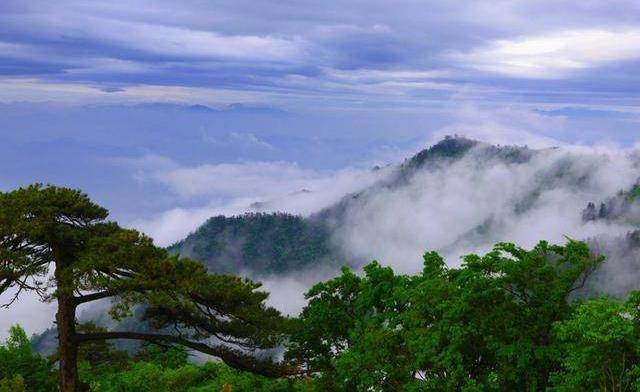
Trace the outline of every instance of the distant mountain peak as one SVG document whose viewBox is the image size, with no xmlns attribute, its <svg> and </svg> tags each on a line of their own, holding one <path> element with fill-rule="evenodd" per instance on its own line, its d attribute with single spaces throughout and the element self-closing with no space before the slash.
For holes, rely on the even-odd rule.
<svg viewBox="0 0 640 392">
<path fill-rule="evenodd" d="M 435 159 L 460 158 L 470 150 L 481 143 L 479 141 L 461 136 L 456 135 L 454 136 L 446 136 L 441 140 L 430 147 L 419 152 L 409 159 L 405 166 L 413 168 L 418 168 L 423 166 L 428 161 Z"/>
<path fill-rule="evenodd" d="M 234 103 L 224 107 L 222 110 L 229 113 L 257 114 L 265 114 L 280 115 L 288 113 L 281 109 L 274 107 L 257 103 Z"/>
<path fill-rule="evenodd" d="M 202 112 L 215 112 L 216 110 L 208 106 L 200 104 L 195 104 L 187 107 L 187 109 L 191 111 Z"/>
<path fill-rule="evenodd" d="M 462 136 L 455 135 L 453 136 L 446 136 L 441 140 L 430 147 L 419 152 L 405 162 L 402 166 L 408 169 L 417 169 L 437 163 L 444 160 L 448 161 L 460 159 L 473 149 L 478 151 L 477 158 L 487 161 L 493 159 L 497 159 L 507 163 L 520 163 L 527 162 L 537 150 L 530 149 L 526 146 L 510 145 L 493 145 L 473 139 Z"/>
</svg>

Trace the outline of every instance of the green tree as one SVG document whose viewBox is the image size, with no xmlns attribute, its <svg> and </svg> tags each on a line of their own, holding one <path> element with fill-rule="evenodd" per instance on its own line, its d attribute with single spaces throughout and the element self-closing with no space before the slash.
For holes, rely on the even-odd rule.
<svg viewBox="0 0 640 392">
<path fill-rule="evenodd" d="M 90 365 L 87 361 L 81 363 L 80 370 L 81 379 L 90 385 L 91 391 L 100 392 L 140 391 L 167 392 L 179 391 L 192 392 L 217 392 L 223 390 L 225 385 L 229 386 L 230 390 L 240 392 L 262 391 L 267 392 L 289 392 L 300 391 L 311 392 L 316 390 L 311 379 L 297 379 L 285 378 L 273 379 L 234 369 L 220 362 L 209 362 L 199 365 L 187 361 L 188 354 L 179 347 L 168 347 L 149 344 L 144 343 L 138 353 L 124 361 L 119 361 L 119 366 L 105 366 L 101 363 L 96 367 Z"/>
<path fill-rule="evenodd" d="M 12 377 L 0 379 L 0 392 L 26 392 L 26 388 L 25 384 L 24 379 L 21 375 L 16 375 Z"/>
<path fill-rule="evenodd" d="M 571 317 L 567 320 L 560 322 L 556 325 L 556 333 L 563 345 L 562 368 L 554 375 L 555 385 L 554 391 L 631 391 L 640 389 L 640 293 L 636 292 L 631 294 L 627 302 L 622 302 L 616 299 L 605 298 L 593 299 L 579 305 Z"/>
<path fill-rule="evenodd" d="M 570 241 L 564 246 L 552 245 L 542 242 L 529 251 L 507 243 L 495 245 L 494 250 L 483 256 L 465 255 L 461 268 L 448 268 L 438 253 L 428 252 L 424 258 L 424 268 L 421 274 L 411 276 L 394 274 L 390 268 L 373 263 L 366 267 L 361 278 L 345 268 L 341 276 L 313 287 L 308 293 L 309 303 L 302 313 L 287 355 L 311 373 L 322 373 L 321 382 L 331 390 L 384 391 L 407 390 L 506 390 L 539 391 L 548 388 L 550 374 L 559 368 L 559 346 L 553 334 L 553 323 L 569 318 L 572 309 L 569 300 L 570 294 L 583 285 L 590 272 L 602 262 L 602 258 L 591 256 L 585 243 Z"/>
<path fill-rule="evenodd" d="M 29 340 L 25 332 L 19 325 L 10 327 L 9 336 L 4 345 L 0 345 L 0 391 L 14 392 L 15 391 L 25 390 L 37 392 L 50 392 L 56 390 L 54 374 L 52 367 L 46 359 L 33 351 Z"/>
<path fill-rule="evenodd" d="M 267 358 L 259 358 L 254 354 L 257 350 L 273 348 L 279 344 L 286 321 L 276 310 L 265 306 L 264 302 L 269 294 L 257 290 L 260 284 L 232 276 L 209 274 L 203 265 L 195 261 L 168 255 L 166 251 L 155 246 L 151 239 L 133 230 L 124 229 L 106 220 L 109 212 L 91 201 L 88 196 L 77 190 L 51 186 L 34 185 L 0 194 L 0 293 L 11 290 L 15 293 L 8 306 L 24 291 L 36 292 L 45 300 L 57 300 L 56 320 L 59 344 L 60 391 L 77 391 L 79 387 L 77 366 L 79 346 L 84 343 L 113 339 L 135 339 L 161 344 L 176 344 L 218 357 L 231 366 L 270 376 L 277 376 L 287 372 L 287 368 Z M 107 298 L 112 298 L 111 315 L 117 319 L 130 315 L 134 306 L 143 306 L 144 318 L 159 330 L 171 326 L 175 333 L 147 333 L 120 331 L 80 332 L 76 325 L 76 311 L 79 306 Z M 53 276 L 48 283 L 49 271 Z"/>
<path fill-rule="evenodd" d="M 570 295 L 582 286 L 591 272 L 603 261 L 602 257 L 591 255 L 586 243 L 569 240 L 565 246 L 551 245 L 543 241 L 530 250 L 506 243 L 497 244 L 492 251 L 483 256 L 473 255 L 464 256 L 461 268 L 447 269 L 433 262 L 425 264 L 424 278 L 406 297 L 413 305 L 407 313 L 408 345 L 420 348 L 416 366 L 421 371 L 426 371 L 425 382 L 444 383 L 454 389 L 473 389 L 537 391 L 547 389 L 550 374 L 558 368 L 557 354 L 558 346 L 553 337 L 553 323 L 565 319 L 571 314 Z M 444 296 L 436 303 L 432 299 L 439 294 Z M 420 330 L 426 334 L 410 333 Z"/>
</svg>

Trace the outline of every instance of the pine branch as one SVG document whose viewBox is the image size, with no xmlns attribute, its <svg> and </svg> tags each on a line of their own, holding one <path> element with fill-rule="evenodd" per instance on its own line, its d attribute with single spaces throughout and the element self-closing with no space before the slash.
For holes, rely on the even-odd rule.
<svg viewBox="0 0 640 392">
<path fill-rule="evenodd" d="M 132 332 L 103 332 L 101 333 L 94 333 L 80 334 L 76 335 L 76 339 L 80 343 L 91 341 L 119 339 L 140 340 L 161 345 L 169 343 L 181 345 L 202 353 L 214 356 L 220 359 L 228 365 L 234 368 L 273 378 L 288 376 L 300 373 L 295 369 L 283 364 L 274 362 L 267 360 L 259 360 L 252 356 L 241 351 L 227 346 L 221 345 L 212 346 L 201 342 L 192 341 L 178 336 L 162 334 L 155 334 Z"/>
</svg>

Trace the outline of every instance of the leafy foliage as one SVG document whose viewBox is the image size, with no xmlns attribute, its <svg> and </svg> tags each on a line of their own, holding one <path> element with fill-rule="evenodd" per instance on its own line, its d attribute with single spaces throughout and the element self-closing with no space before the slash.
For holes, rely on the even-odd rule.
<svg viewBox="0 0 640 392">
<path fill-rule="evenodd" d="M 329 244 L 329 234 L 323 223 L 284 213 L 265 214 L 261 213 L 252 213 L 239 216 L 231 217 L 219 216 L 211 218 L 196 231 L 183 240 L 170 247 L 170 252 L 203 261 L 210 270 L 223 273 L 237 273 L 248 270 L 261 274 L 281 273 L 293 271 L 319 263 L 330 263 L 332 253 Z"/>
<path fill-rule="evenodd" d="M 434 252 L 425 254 L 423 273 L 414 276 L 396 275 L 390 268 L 374 263 L 367 266 L 362 278 L 345 269 L 338 278 L 317 285 L 308 292 L 309 303 L 302 313 L 288 356 L 297 361 L 311 373 L 321 372 L 322 384 L 331 390 L 387 391 L 404 390 L 544 390 L 549 386 L 550 375 L 560 368 L 560 350 L 553 328 L 554 324 L 567 319 L 573 310 L 568 299 L 572 292 L 583 284 L 585 278 L 603 259 L 591 256 L 585 243 L 570 241 L 563 247 L 542 242 L 529 251 L 510 244 L 499 244 L 485 256 L 467 255 L 460 269 L 447 268 L 440 256 Z"/>
<path fill-rule="evenodd" d="M 570 240 L 563 246 L 542 242 L 528 250 L 506 243 L 498 244 L 486 255 L 467 255 L 459 268 L 449 268 L 436 252 L 425 253 L 422 273 L 412 275 L 396 274 L 392 269 L 373 262 L 365 267 L 361 277 L 345 267 L 339 277 L 316 284 L 307 294 L 309 302 L 295 323 L 285 356 L 301 377 L 273 379 L 233 369 L 221 362 L 210 362 L 200 365 L 190 362 L 186 351 L 173 346 L 145 345 L 134 357 L 116 350 L 104 341 L 94 341 L 79 351 L 80 378 L 92 391 L 326 391 L 588 391 L 592 390 L 631 391 L 640 390 L 640 293 L 634 291 L 626 301 L 608 298 L 580 300 L 573 296 L 593 270 L 603 262 L 603 258 L 591 254 L 585 243 Z M 54 390 L 52 364 L 32 352 L 23 330 L 15 327 L 5 346 L 0 347 L 0 390 Z M 77 327 L 83 333 L 101 334 L 103 330 L 91 323 Z"/>
<path fill-rule="evenodd" d="M 56 390 L 56 382 L 54 370 L 47 360 L 34 352 L 24 330 L 19 326 L 10 327 L 9 336 L 5 343 L 0 346 L 0 391 L 5 392 L 16 392 L 23 391 L 46 392 Z"/>
<path fill-rule="evenodd" d="M 168 348 L 151 345 L 145 345 L 133 356 L 114 350 L 104 342 L 100 342 L 101 347 L 96 351 L 92 351 L 96 346 L 81 351 L 80 360 L 80 377 L 89 390 L 99 392 L 143 391 L 164 392 L 184 391 L 195 392 L 220 392 L 226 385 L 231 391 L 244 392 L 262 391 L 271 392 L 309 392 L 317 390 L 312 379 L 273 379 L 235 370 L 220 362 L 208 362 L 200 365 L 188 362 L 189 355 L 183 350 L 173 347 Z M 28 340 L 22 328 L 16 326 L 11 328 L 10 337 L 4 345 L 0 345 L 0 392 L 57 391 L 54 368 L 47 359 L 31 351 Z M 82 327 L 86 330 L 93 330 L 96 326 L 89 325 Z"/>
<path fill-rule="evenodd" d="M 95 374 L 87 373 L 86 377 L 92 391 L 103 392 L 137 391 L 162 392 L 184 391 L 193 392 L 216 392 L 225 390 L 225 385 L 230 391 L 245 392 L 262 391 L 266 392 L 313 391 L 313 384 L 309 381 L 301 380 L 291 381 L 284 379 L 274 380 L 258 376 L 245 372 L 239 372 L 219 363 L 209 362 L 200 366 L 193 364 L 186 363 L 173 367 L 166 367 L 154 362 L 133 362 L 129 367 L 120 371 L 101 374 Z"/>
<path fill-rule="evenodd" d="M 615 299 L 600 298 L 587 301 L 579 306 L 570 318 L 556 325 L 556 332 L 563 346 L 562 368 L 554 376 L 557 391 L 592 391 L 596 390 L 627 391 L 640 389 L 640 293 L 633 293 L 625 303 Z"/>
</svg>

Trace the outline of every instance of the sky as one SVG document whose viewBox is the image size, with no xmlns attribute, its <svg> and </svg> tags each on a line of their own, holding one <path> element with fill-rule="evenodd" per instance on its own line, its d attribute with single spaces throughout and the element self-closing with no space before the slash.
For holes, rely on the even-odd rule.
<svg viewBox="0 0 640 392">
<path fill-rule="evenodd" d="M 629 149 L 637 144 L 640 121 L 640 5 L 637 1 L 375 1 L 250 1 L 156 0 L 152 1 L 2 0 L 0 10 L 0 192 L 37 182 L 81 188 L 112 212 L 112 219 L 147 232 L 162 246 L 177 241 L 212 214 L 239 214 L 256 201 L 271 201 L 295 213 L 307 214 L 372 181 L 371 167 L 397 163 L 448 134 L 461 134 L 492 143 L 543 146 L 571 145 Z M 296 201 L 303 190 L 312 190 L 312 200 Z"/>
<path fill-rule="evenodd" d="M 197 168 L 227 164 L 239 165 L 235 174 L 246 182 L 274 174 L 255 175 L 260 163 L 275 163 L 314 177 L 332 175 L 335 171 L 400 161 L 447 133 L 459 133 L 497 143 L 540 144 L 636 144 L 639 120 L 640 6 L 636 1 L 341 1 L 322 2 L 274 1 L 85 1 L 7 0 L 0 2 L 0 166 L 0 189 L 6 190 L 37 181 L 79 187 L 111 209 L 114 218 L 127 223 L 153 218 L 176 207 L 200 207 L 212 201 L 189 197 L 159 176 L 171 168 Z M 257 197 L 274 183 L 270 179 L 240 196 Z M 230 195 L 225 190 L 214 197 L 225 205 Z"/>
</svg>

